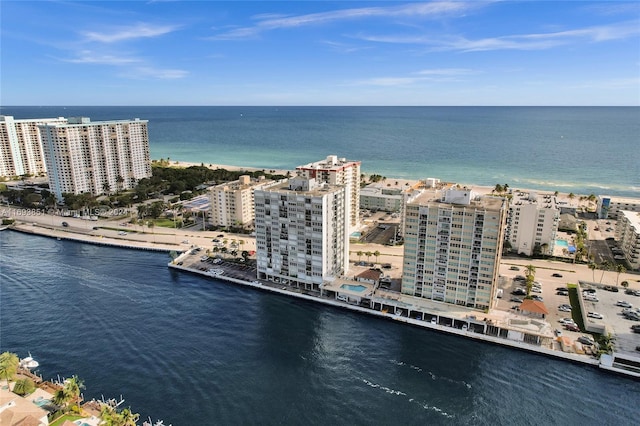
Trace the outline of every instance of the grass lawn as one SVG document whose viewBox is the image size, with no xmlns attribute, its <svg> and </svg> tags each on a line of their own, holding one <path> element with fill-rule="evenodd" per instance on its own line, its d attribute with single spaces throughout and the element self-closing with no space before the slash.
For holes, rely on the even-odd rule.
<svg viewBox="0 0 640 426">
<path fill-rule="evenodd" d="M 182 224 L 180 220 L 175 223 L 172 219 L 154 219 L 153 222 L 156 227 L 174 228 L 177 225 L 178 228 L 180 228 Z"/>
<path fill-rule="evenodd" d="M 55 421 L 51 423 L 50 422 L 50 426 L 59 426 L 63 424 L 66 420 L 68 420 L 72 422 L 79 419 L 84 418 L 84 416 L 68 414 L 67 414 L 60 417 Z"/>
</svg>

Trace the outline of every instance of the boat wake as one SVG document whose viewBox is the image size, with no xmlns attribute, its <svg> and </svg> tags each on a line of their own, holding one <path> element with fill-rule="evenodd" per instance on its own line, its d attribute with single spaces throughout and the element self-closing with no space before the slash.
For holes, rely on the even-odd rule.
<svg viewBox="0 0 640 426">
<path fill-rule="evenodd" d="M 472 389 L 472 385 L 462 380 L 456 380 L 445 377 L 439 377 L 430 371 L 425 372 L 430 376 L 432 380 L 439 380 L 444 381 L 455 384 L 459 384 L 464 386 L 468 389 Z M 402 361 L 398 361 L 392 358 L 388 361 L 398 366 L 406 367 L 414 370 L 418 372 L 423 372 L 423 369 L 421 367 L 406 363 Z"/>
<path fill-rule="evenodd" d="M 421 407 L 426 410 L 432 411 L 445 417 L 451 419 L 455 417 L 442 409 L 436 406 L 433 406 L 423 401 L 418 400 L 414 398 L 408 398 L 407 401 L 413 403 Z M 366 379 L 361 379 L 365 384 L 373 388 L 381 389 L 387 393 L 400 396 L 408 396 L 407 394 L 401 391 L 388 388 L 388 387 L 372 382 Z"/>
</svg>

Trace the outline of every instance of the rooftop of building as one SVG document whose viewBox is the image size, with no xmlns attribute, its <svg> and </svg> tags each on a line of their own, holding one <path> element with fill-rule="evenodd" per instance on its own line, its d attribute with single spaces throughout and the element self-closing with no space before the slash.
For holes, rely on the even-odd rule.
<svg viewBox="0 0 640 426">
<path fill-rule="evenodd" d="M 536 204 L 541 208 L 551 208 L 558 209 L 558 201 L 556 196 L 552 194 L 546 193 L 540 193 L 532 191 L 520 191 L 516 190 L 511 193 L 512 197 L 511 199 L 510 206 L 526 205 L 529 204 L 531 205 Z"/>
<path fill-rule="evenodd" d="M 630 225 L 634 230 L 636 233 L 640 233 L 640 212 L 635 212 L 623 210 L 620 213 L 625 219 L 629 221 Z"/>
<path fill-rule="evenodd" d="M 221 190 L 230 191 L 246 189 L 255 187 L 255 186 L 268 184 L 274 181 L 268 180 L 263 176 L 254 179 L 247 175 L 241 175 L 238 180 L 227 182 L 213 186 L 208 188 L 210 191 L 215 190 Z"/>
<path fill-rule="evenodd" d="M 340 158 L 335 155 L 329 155 L 326 159 L 319 161 L 310 163 L 296 167 L 297 170 L 332 170 L 336 171 L 345 169 L 347 167 L 358 165 L 358 166 L 362 163 L 359 161 L 352 161 L 345 158 Z"/>
<path fill-rule="evenodd" d="M 260 190 L 267 192 L 290 193 L 300 193 L 307 194 L 311 196 L 318 196 L 337 191 L 344 190 L 344 187 L 340 185 L 332 185 L 324 182 L 320 183 L 312 178 L 307 178 L 298 176 L 278 182 L 272 185 L 261 188 Z"/>
<path fill-rule="evenodd" d="M 425 190 L 408 204 L 417 205 L 421 205 L 438 204 L 460 206 L 467 206 L 475 208 L 481 208 L 491 210 L 500 210 L 503 206 L 505 202 L 505 198 L 498 196 L 480 194 L 469 187 L 464 187 L 457 185 L 449 185 L 442 189 L 434 189 L 430 188 Z"/>
<path fill-rule="evenodd" d="M 91 121 L 90 117 L 69 117 L 66 122 L 51 122 L 43 123 L 42 126 L 54 127 L 59 128 L 67 127 L 88 126 L 95 126 L 115 124 L 148 123 L 148 120 L 142 120 L 138 118 L 117 120 L 95 121 Z"/>
</svg>

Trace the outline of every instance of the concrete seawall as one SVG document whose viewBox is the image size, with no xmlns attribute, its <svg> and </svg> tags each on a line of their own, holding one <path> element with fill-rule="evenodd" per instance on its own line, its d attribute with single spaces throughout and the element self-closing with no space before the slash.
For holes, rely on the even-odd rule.
<svg viewBox="0 0 640 426">
<path fill-rule="evenodd" d="M 572 353 L 568 353 L 525 343 L 446 326 L 425 321 L 396 315 L 358 306 L 332 299 L 305 294 L 268 285 L 254 283 L 223 275 L 212 275 L 204 271 L 196 270 L 175 264 L 171 262 L 168 267 L 181 271 L 190 273 L 255 289 L 326 305 L 341 309 L 345 309 L 362 314 L 369 315 L 384 319 L 403 323 L 435 331 L 488 343 L 499 345 L 561 359 L 573 362 L 597 367 L 600 362 L 596 359 Z"/>
</svg>

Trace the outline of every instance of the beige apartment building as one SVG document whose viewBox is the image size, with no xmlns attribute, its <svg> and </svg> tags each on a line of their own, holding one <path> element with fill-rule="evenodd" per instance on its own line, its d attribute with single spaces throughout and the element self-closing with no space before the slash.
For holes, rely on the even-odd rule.
<svg viewBox="0 0 640 426">
<path fill-rule="evenodd" d="M 504 198 L 492 196 L 479 196 L 469 189 L 452 188 L 447 190 L 432 190 L 424 192 L 406 205 L 404 263 L 401 293 L 437 301 L 480 309 L 489 309 L 493 304 L 504 237 L 504 226 L 506 218 L 507 204 Z"/>
<path fill-rule="evenodd" d="M 39 125 L 45 124 L 66 123 L 68 120 L 62 117 L 56 118 L 28 119 L 16 119 L 12 116 L 8 116 L 0 115 L 0 176 L 5 177 L 28 175 L 38 176 L 46 173 L 46 165 L 44 159 L 40 134 Z"/>
<path fill-rule="evenodd" d="M 324 160 L 319 161 L 296 167 L 298 175 L 314 179 L 318 182 L 325 182 L 334 185 L 344 185 L 347 191 L 346 194 L 350 204 L 350 211 L 349 224 L 352 229 L 359 227 L 360 195 L 360 170 L 361 162 L 347 160 L 334 155 L 330 155 Z"/>
<path fill-rule="evenodd" d="M 531 257 L 536 251 L 541 254 L 553 254 L 560 216 L 560 209 L 555 196 L 550 194 L 540 195 L 534 192 L 514 192 L 508 210 L 505 238 L 511 245 L 511 251 Z"/>
<path fill-rule="evenodd" d="M 258 179 L 252 179 L 247 175 L 242 175 L 238 180 L 214 186 L 208 189 L 208 194 L 211 208 L 209 221 L 212 226 L 232 227 L 249 227 L 253 225 L 255 215 L 254 210 L 254 190 L 274 182 L 265 179 L 263 175 Z"/>
<path fill-rule="evenodd" d="M 134 188 L 140 179 L 150 177 L 152 173 L 149 148 L 147 121 L 138 119 L 91 122 L 88 117 L 68 118 L 68 123 L 47 123 L 39 126 L 45 162 L 51 191 L 60 201 L 65 193 L 79 194 L 86 193 L 97 195 Z"/>
<path fill-rule="evenodd" d="M 299 176 L 255 191 L 255 223 L 258 278 L 318 291 L 325 280 L 332 280 L 348 272 L 349 228 L 350 206 L 345 197 L 346 190 L 345 186 L 317 182 L 315 179 Z"/>
</svg>

